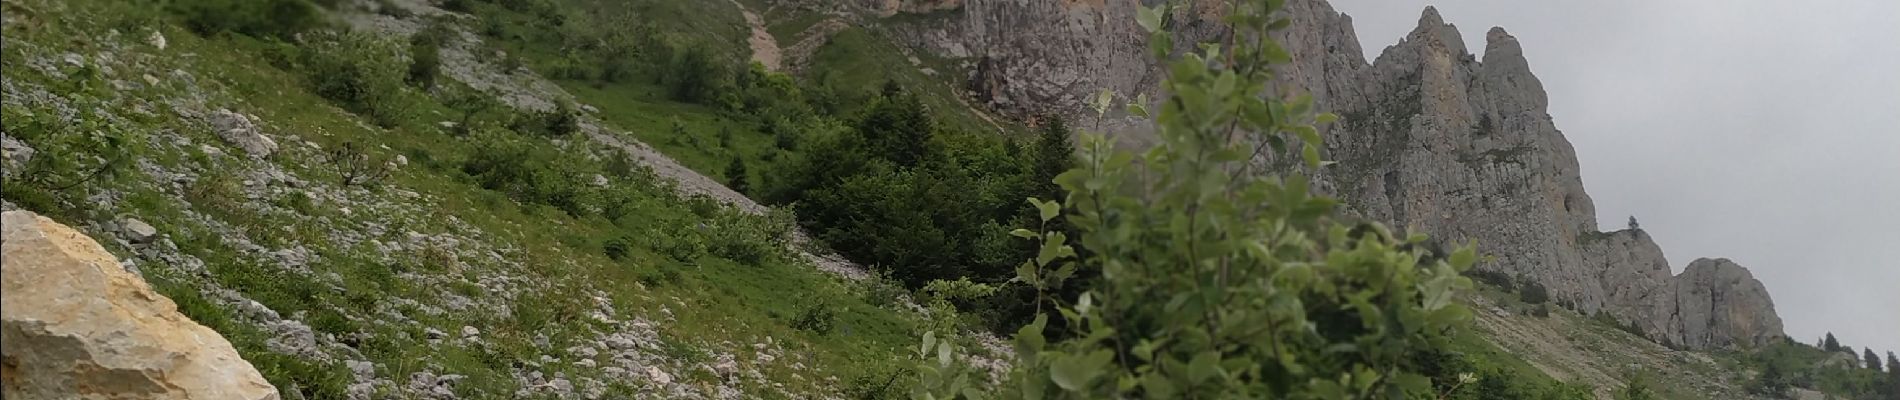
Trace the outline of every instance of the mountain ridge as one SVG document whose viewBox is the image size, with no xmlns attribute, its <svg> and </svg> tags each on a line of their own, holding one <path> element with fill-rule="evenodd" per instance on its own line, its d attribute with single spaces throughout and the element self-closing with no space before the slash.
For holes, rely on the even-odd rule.
<svg viewBox="0 0 1900 400">
<path fill-rule="evenodd" d="M 1673 275 L 1659 245 L 1639 229 L 1600 232 L 1591 198 L 1585 193 L 1575 152 L 1546 112 L 1549 101 L 1518 40 L 1502 27 L 1488 28 L 1482 60 L 1468 50 L 1457 27 L 1445 21 L 1435 7 L 1425 7 L 1414 30 L 1369 61 L 1365 59 L 1349 17 L 1318 0 L 1289 2 L 1286 14 L 1293 27 L 1276 34 L 1296 61 L 1285 68 L 1279 80 L 1312 95 L 1320 110 L 1342 115 L 1342 122 L 1322 129 L 1328 156 L 1340 164 L 1316 173 L 1316 186 L 1341 197 L 1352 213 L 1395 226 L 1412 227 L 1450 244 L 1474 238 L 1493 259 L 1479 267 L 1548 286 L 1555 300 L 1585 314 L 1606 313 L 1661 343 L 1695 349 L 1764 345 L 1785 335 L 1768 292 L 1743 266 L 1723 259 L 1698 259 L 1688 264 L 1734 280 L 1717 282 L 1687 271 Z M 1131 22 L 1137 1 L 1074 4 L 1010 1 L 931 2 L 929 18 L 890 19 L 908 12 L 907 4 L 869 3 L 868 18 L 883 18 L 893 36 L 913 48 L 951 59 L 975 60 L 968 80 L 975 99 L 996 111 L 1026 119 L 1048 114 L 1089 121 L 1083 101 L 1100 89 L 1126 95 L 1153 94 L 1161 75 L 1156 64 L 1146 60 L 1145 40 Z M 1169 28 L 1177 36 L 1176 52 L 1225 36 L 1215 23 L 1218 13 L 1203 8 L 1172 12 Z M 1113 116 L 1099 125 L 1126 142 L 1145 143 L 1144 132 Z M 1269 154 L 1257 161 L 1271 163 L 1284 158 Z"/>
</svg>

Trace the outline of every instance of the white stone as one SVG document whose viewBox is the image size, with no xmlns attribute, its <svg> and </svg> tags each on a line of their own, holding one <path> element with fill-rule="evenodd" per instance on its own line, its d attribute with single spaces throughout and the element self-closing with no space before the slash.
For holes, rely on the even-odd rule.
<svg viewBox="0 0 1900 400">
<path fill-rule="evenodd" d="M 653 382 L 662 386 L 670 384 L 673 381 L 671 375 L 656 366 L 649 366 L 646 370 L 647 377 Z"/>
<path fill-rule="evenodd" d="M 132 243 L 142 244 L 151 242 L 157 237 L 158 233 L 155 228 L 143 221 L 135 218 L 129 218 L 120 222 L 121 230 Z"/>
</svg>

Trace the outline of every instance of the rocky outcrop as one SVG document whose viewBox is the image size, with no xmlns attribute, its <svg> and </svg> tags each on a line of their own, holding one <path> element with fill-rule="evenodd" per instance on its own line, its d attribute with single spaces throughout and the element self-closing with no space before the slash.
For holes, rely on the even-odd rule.
<svg viewBox="0 0 1900 400">
<path fill-rule="evenodd" d="M 278 392 L 217 333 L 181 315 L 173 302 L 152 290 L 143 280 L 123 270 L 116 259 L 90 238 L 66 226 L 25 211 L 8 211 L 0 218 L 4 231 L 3 301 L 0 305 L 0 383 L 6 398 L 31 399 L 217 399 L 278 400 Z"/>
<path fill-rule="evenodd" d="M 1678 298 L 1674 290 L 1671 270 L 1662 251 L 1644 231 L 1637 229 L 1582 235 L 1578 240 L 1583 249 L 1584 265 L 1587 269 L 1598 273 L 1598 282 L 1605 296 L 1601 309 L 1629 324 L 1633 324 L 1659 341 L 1666 343 L 1682 343 L 1681 321 L 1676 314 Z"/>
<path fill-rule="evenodd" d="M 257 126 L 246 115 L 226 110 L 218 110 L 210 116 L 211 125 L 218 136 L 228 143 L 241 149 L 247 154 L 256 157 L 267 157 L 276 151 L 278 146 L 272 139 L 263 135 Z"/>
<path fill-rule="evenodd" d="M 35 149 L 23 142 L 7 135 L 0 134 L 0 170 L 0 174 L 10 178 L 16 176 L 28 165 L 35 153 Z"/>
<path fill-rule="evenodd" d="M 1776 314 L 1762 310 L 1773 310 L 1773 303 L 1763 285 L 1744 268 L 1727 259 L 1713 259 L 1703 258 L 1690 263 L 1683 273 L 1675 278 L 1673 285 L 1677 298 L 1676 315 L 1681 321 L 1682 345 L 1693 348 L 1705 348 L 1760 344 L 1782 337 L 1782 322 Z"/>
<path fill-rule="evenodd" d="M 1326 155 L 1339 164 L 1317 173 L 1315 186 L 1341 198 L 1353 214 L 1426 233 L 1447 244 L 1475 239 L 1491 260 L 1478 267 L 1542 282 L 1560 302 L 1585 313 L 1605 312 L 1643 329 L 1658 341 L 1698 348 L 1758 343 L 1783 334 L 1765 292 L 1737 288 L 1720 294 L 1750 292 L 1746 299 L 1693 291 L 1702 273 L 1673 277 L 1661 250 L 1640 230 L 1599 233 L 1593 201 L 1584 190 L 1576 153 L 1547 113 L 1548 99 L 1517 38 L 1500 27 L 1486 30 L 1482 60 L 1466 48 L 1461 32 L 1428 6 L 1421 15 L 1416 28 L 1369 63 L 1363 55 L 1349 18 L 1321 0 L 1291 0 L 1284 15 L 1292 19 L 1292 28 L 1275 33 L 1296 61 L 1277 70 L 1281 83 L 1313 95 L 1322 109 L 1342 116 L 1341 122 L 1324 128 Z M 1096 1 L 969 0 L 931 18 L 891 18 L 888 32 L 913 48 L 971 65 L 973 96 L 1000 111 L 1024 117 L 1045 114 L 1084 116 L 1083 100 L 1105 88 L 1124 94 L 1153 93 L 1162 75 L 1147 53 L 1145 36 L 1133 22 L 1136 6 L 1160 1 L 1109 0 Z M 1222 38 L 1218 12 L 1202 6 L 1175 11 L 1169 25 L 1179 49 Z M 1127 144 L 1147 142 L 1150 136 L 1133 125 L 1104 126 Z M 1729 315 L 1718 318 L 1678 312 L 1687 303 Z"/>
</svg>

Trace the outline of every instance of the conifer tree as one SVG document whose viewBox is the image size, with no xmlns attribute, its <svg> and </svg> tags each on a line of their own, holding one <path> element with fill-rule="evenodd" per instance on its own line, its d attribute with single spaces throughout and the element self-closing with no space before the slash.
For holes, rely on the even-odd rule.
<svg viewBox="0 0 1900 400">
<path fill-rule="evenodd" d="M 748 172 L 742 158 L 734 156 L 724 172 L 728 180 L 727 187 L 736 192 L 743 194 L 748 193 L 750 188 Z"/>
</svg>

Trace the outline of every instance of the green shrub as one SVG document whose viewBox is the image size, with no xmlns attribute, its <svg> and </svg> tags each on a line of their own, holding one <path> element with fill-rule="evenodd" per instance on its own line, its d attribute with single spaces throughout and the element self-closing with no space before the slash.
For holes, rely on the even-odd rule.
<svg viewBox="0 0 1900 400">
<path fill-rule="evenodd" d="M 887 272 L 871 271 L 871 276 L 854 282 L 855 291 L 865 304 L 888 305 L 900 304 L 910 293 L 898 282 L 892 280 Z"/>
<path fill-rule="evenodd" d="M 405 72 L 404 64 L 398 63 L 400 51 L 394 44 L 369 34 L 326 32 L 305 36 L 301 53 L 301 70 L 313 87 L 313 91 L 345 109 L 366 117 L 379 125 L 390 128 L 408 115 L 409 103 L 401 98 Z"/>
<path fill-rule="evenodd" d="M 686 263 L 694 263 L 707 252 L 707 247 L 698 234 L 691 233 L 683 234 L 663 234 L 655 232 L 649 237 L 652 242 L 650 246 L 676 261 Z"/>
<path fill-rule="evenodd" d="M 1015 280 L 1038 289 L 1038 319 L 1017 332 L 1010 382 L 995 389 L 1004 398 L 1305 398 L 1319 399 L 1436 397 L 1430 380 L 1404 362 L 1417 353 L 1446 345 L 1449 333 L 1472 317 L 1452 297 L 1471 282 L 1459 275 L 1477 259 L 1469 246 L 1440 261 L 1421 263 L 1427 252 L 1414 246 L 1427 238 L 1414 234 L 1402 241 L 1380 227 L 1358 234 L 1330 217 L 1335 200 L 1312 195 L 1303 176 L 1268 176 L 1247 166 L 1255 142 L 1274 154 L 1303 154 L 1306 171 L 1322 167 L 1320 135 L 1311 124 L 1331 122 L 1333 115 L 1311 116 L 1311 96 L 1284 102 L 1268 91 L 1274 64 L 1290 61 L 1270 36 L 1280 1 L 1250 0 L 1237 5 L 1227 17 L 1238 39 L 1227 45 L 1204 45 L 1204 53 L 1172 55 L 1165 11 L 1143 8 L 1139 22 L 1151 33 L 1156 57 L 1172 64 L 1160 92 L 1170 94 L 1152 120 L 1159 144 L 1142 154 L 1116 149 L 1112 139 L 1087 134 L 1080 166 L 1056 178 L 1068 195 L 1063 202 L 1033 200 L 1044 231 L 1014 230 L 1014 234 L 1041 243 L 1037 256 L 1019 266 Z M 988 398 L 969 384 L 968 370 L 949 358 L 928 356 L 955 351 L 925 337 L 914 395 L 927 398 Z M 1074 299 L 1049 295 L 1081 269 L 1099 270 L 1103 277 Z M 1045 334 L 1048 313 L 1064 315 L 1074 336 L 1051 342 Z M 1079 239 L 1046 227 L 1059 215 L 1079 231 Z M 1128 102 L 1131 115 L 1146 116 L 1146 98 Z M 1094 105 L 1104 114 L 1113 97 L 1105 93 Z M 1254 136 L 1234 141 L 1230 135 L 1243 132 Z M 1075 238 L 1087 252 L 1069 246 Z"/>
<path fill-rule="evenodd" d="M 894 367 L 867 371 L 851 377 L 842 390 L 843 398 L 849 400 L 891 400 L 908 399 L 903 386 L 899 384 L 909 371 L 900 367 Z"/>
<path fill-rule="evenodd" d="M 1549 295 L 1545 286 L 1538 282 L 1525 279 L 1525 283 L 1522 286 L 1520 293 L 1520 300 L 1529 304 L 1536 304 L 1540 305 L 1549 301 Z"/>
<path fill-rule="evenodd" d="M 1647 371 L 1633 369 L 1624 372 L 1622 378 L 1623 386 L 1616 390 L 1613 397 L 1617 400 L 1654 400 L 1660 398 Z"/>
<path fill-rule="evenodd" d="M 713 255 L 744 264 L 757 266 L 764 265 L 766 261 L 785 256 L 785 247 L 789 244 L 792 226 L 791 216 L 776 212 L 765 217 L 750 216 L 728 208 L 720 208 L 711 222 L 703 228 L 708 236 L 708 249 Z"/>
<path fill-rule="evenodd" d="M 477 0 L 443 0 L 440 5 L 443 10 L 465 13 L 473 11 L 473 3 Z"/>
<path fill-rule="evenodd" d="M 687 45 L 684 49 L 673 51 L 671 60 L 665 64 L 660 77 L 661 82 L 673 99 L 681 101 L 703 104 L 717 104 L 717 100 L 724 94 L 730 84 L 730 74 L 723 65 L 714 59 L 714 55 L 702 46 Z"/>
<path fill-rule="evenodd" d="M 584 159 L 566 156 L 551 148 L 537 145 L 525 140 L 495 132 L 483 132 L 476 137 L 476 151 L 462 163 L 462 172 L 473 178 L 483 188 L 500 192 L 519 202 L 549 206 L 576 217 L 592 215 L 600 211 L 603 194 L 590 185 L 593 171 Z"/>
<path fill-rule="evenodd" d="M 658 266 L 644 269 L 636 273 L 636 279 L 642 284 L 651 288 L 656 288 L 679 283 L 682 279 L 681 273 L 675 268 L 664 266 Z"/>
<path fill-rule="evenodd" d="M 1504 272 L 1478 269 L 1473 269 L 1465 272 L 1466 276 L 1478 282 L 1491 286 L 1499 288 L 1506 292 L 1513 292 L 1517 290 L 1516 281 L 1512 276 Z"/>
<path fill-rule="evenodd" d="M 513 130 L 521 133 L 553 137 L 563 137 L 579 132 L 579 116 L 572 106 L 564 103 L 551 110 L 530 111 L 517 115 L 509 127 Z"/>
<path fill-rule="evenodd" d="M 257 37 L 269 37 L 288 39 L 294 35 L 320 26 L 322 22 L 319 9 L 307 0 L 181 0 L 172 3 L 172 11 L 184 19 L 185 26 L 201 34 L 207 35 L 230 32 Z"/>
<path fill-rule="evenodd" d="M 821 302 L 813 302 L 803 307 L 797 316 L 788 323 L 793 328 L 819 334 L 828 334 L 832 329 L 836 320 L 836 315 L 828 304 Z"/>
<path fill-rule="evenodd" d="M 603 243 L 602 248 L 603 254 L 616 261 L 621 261 L 630 255 L 632 243 L 629 237 L 625 236 L 618 236 L 607 240 Z"/>
<path fill-rule="evenodd" d="M 3 111 L 7 122 L 5 134 L 35 147 L 38 153 L 26 163 L 0 186 L 0 194 L 23 208 L 52 216 L 75 220 L 82 219 L 73 213 L 89 193 L 88 189 L 128 171 L 141 154 L 146 135 L 140 130 L 132 129 L 81 113 L 72 120 L 65 120 L 55 112 L 36 111 L 30 107 L 5 107 Z"/>
<path fill-rule="evenodd" d="M 451 33 L 445 24 L 437 23 L 413 36 L 410 41 L 410 46 L 409 50 L 411 59 L 406 77 L 408 82 L 425 89 L 433 87 L 440 73 L 440 49 L 445 43 Z"/>
</svg>

